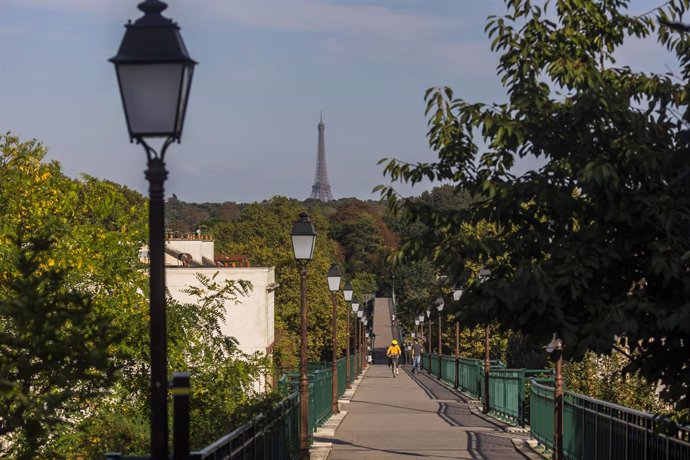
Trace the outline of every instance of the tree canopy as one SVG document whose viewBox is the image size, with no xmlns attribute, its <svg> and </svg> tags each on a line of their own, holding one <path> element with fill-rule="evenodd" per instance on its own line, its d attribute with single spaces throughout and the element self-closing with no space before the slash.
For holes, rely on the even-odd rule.
<svg viewBox="0 0 690 460">
<path fill-rule="evenodd" d="M 690 213 L 688 102 L 688 36 L 674 33 L 667 24 L 681 21 L 689 3 L 685 0 L 669 1 L 644 16 L 630 15 L 625 0 L 560 0 L 553 2 L 509 0 L 506 15 L 488 17 L 486 28 L 493 50 L 499 53 L 498 75 L 507 92 L 507 103 L 483 103 L 456 97 L 450 88 L 433 88 L 426 93 L 429 142 L 439 161 L 411 164 L 386 159 L 385 173 L 394 180 L 416 183 L 424 179 L 449 183 L 458 195 L 470 195 L 470 205 L 452 210 L 398 197 L 392 187 L 380 187 L 391 207 L 408 224 L 422 223 L 423 235 L 402 241 L 406 252 L 432 254 L 445 273 L 468 288 L 462 302 L 464 315 L 477 323 L 495 320 L 504 328 L 519 330 L 535 343 L 546 344 L 555 331 L 564 341 L 566 355 L 582 357 L 587 350 L 609 353 L 616 337 L 622 337 L 630 353 L 628 371 L 639 371 L 649 380 L 663 382 L 664 395 L 680 408 L 689 406 L 690 358 L 690 275 Z M 654 39 L 674 53 L 683 71 L 681 76 L 616 67 L 616 50 L 632 39 Z M 537 157 L 543 166 L 523 174 L 512 173 L 515 162 L 529 156 Z M 490 225 L 477 239 L 468 238 L 463 228 Z M 485 283 L 476 283 L 477 270 L 486 265 L 492 273 Z"/>
</svg>

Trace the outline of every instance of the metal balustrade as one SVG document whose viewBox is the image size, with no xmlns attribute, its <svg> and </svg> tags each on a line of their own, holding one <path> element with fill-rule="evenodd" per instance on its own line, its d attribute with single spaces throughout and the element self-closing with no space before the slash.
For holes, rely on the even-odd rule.
<svg viewBox="0 0 690 460">
<path fill-rule="evenodd" d="M 299 396 L 298 392 L 294 392 L 285 399 L 268 413 L 260 415 L 250 422 L 242 426 L 208 446 L 200 451 L 191 453 L 189 457 L 190 460 L 226 460 L 251 458 L 258 459 L 288 459 L 297 458 L 299 441 Z"/>
<path fill-rule="evenodd" d="M 527 390 L 530 385 L 529 380 L 534 377 L 545 377 L 551 374 L 552 370 L 540 369 L 491 369 L 489 373 L 489 391 L 490 411 L 492 414 L 516 423 L 524 427 L 529 421 L 529 402 L 530 394 Z"/>
<path fill-rule="evenodd" d="M 249 422 L 236 429 L 200 451 L 190 453 L 189 460 L 276 459 L 292 459 L 298 457 L 300 417 L 299 402 L 299 372 L 285 372 L 278 382 L 287 396 L 267 413 L 259 415 Z M 331 362 L 309 362 L 308 367 L 309 389 L 309 414 L 308 427 L 311 443 L 313 440 L 313 434 L 332 414 L 333 378 Z M 346 357 L 337 360 L 338 397 L 342 395 L 346 388 Z M 361 373 L 360 353 L 350 355 L 351 380 Z M 118 453 L 105 454 L 106 460 L 149 460 L 151 456 L 129 456 Z"/>
<path fill-rule="evenodd" d="M 653 415 L 574 393 L 564 391 L 564 456 L 570 460 L 684 460 L 690 458 L 690 428 L 677 426 L 668 421 Z M 548 449 L 553 449 L 553 388 L 545 384 L 552 384 L 552 380 L 536 379 L 531 383 L 530 418 L 531 435 Z"/>
<path fill-rule="evenodd" d="M 453 357 L 442 355 L 440 358 L 440 379 L 446 383 L 455 387 L 457 386 L 456 377 L 456 359 Z"/>
<path fill-rule="evenodd" d="M 346 388 L 347 380 L 347 373 L 346 375 L 347 366 L 346 357 L 341 357 L 337 362 L 337 373 L 338 387 L 337 385 L 338 392 L 338 396 L 341 396 L 344 392 Z"/>
</svg>

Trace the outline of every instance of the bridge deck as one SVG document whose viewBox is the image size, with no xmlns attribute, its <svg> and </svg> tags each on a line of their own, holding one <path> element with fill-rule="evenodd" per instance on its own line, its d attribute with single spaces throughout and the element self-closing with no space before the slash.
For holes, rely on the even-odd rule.
<svg viewBox="0 0 690 460">
<path fill-rule="evenodd" d="M 423 374 L 410 374 L 409 367 L 403 368 L 397 378 L 393 378 L 385 359 L 385 350 L 391 339 L 391 331 L 387 298 L 378 298 L 375 306 L 374 331 L 376 338 L 374 361 L 350 402 L 342 407 L 348 413 L 330 440 L 333 446 L 329 459 L 335 460 L 398 459 L 408 457 L 435 459 L 484 459 L 499 460 L 524 458 L 513 446 L 511 439 L 520 436 L 513 433 L 505 433 L 499 424 L 494 424 L 470 413 L 468 402 L 456 393 Z"/>
</svg>

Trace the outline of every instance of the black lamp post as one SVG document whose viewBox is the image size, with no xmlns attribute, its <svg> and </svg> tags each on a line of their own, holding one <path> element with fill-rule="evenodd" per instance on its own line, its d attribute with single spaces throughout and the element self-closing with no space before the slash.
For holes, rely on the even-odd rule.
<svg viewBox="0 0 690 460">
<path fill-rule="evenodd" d="M 339 413 L 338 400 L 337 359 L 337 294 L 340 288 L 341 277 L 337 266 L 334 262 L 330 268 L 327 277 L 329 288 L 332 294 L 332 301 L 333 305 L 332 310 L 332 413 L 335 414 Z"/>
<path fill-rule="evenodd" d="M 299 444 L 300 456 L 301 460 L 310 459 L 308 429 L 308 407 L 309 399 L 307 365 L 307 290 L 306 283 L 308 262 L 313 259 L 314 248 L 317 234 L 307 213 L 303 211 L 297 221 L 293 223 L 291 234 L 294 256 L 299 268 L 301 285 L 301 319 L 300 323 L 301 329 L 300 352 L 300 378 L 299 382 L 300 404 L 300 440 Z"/>
<path fill-rule="evenodd" d="M 350 309 L 347 307 L 346 338 L 347 336 L 346 351 L 346 388 L 351 388 L 350 358 Z M 343 295 L 346 302 L 352 302 L 353 291 L 352 287 L 349 281 L 348 281 L 343 288 Z"/>
<path fill-rule="evenodd" d="M 148 167 L 145 173 L 149 183 L 149 234 L 150 290 L 151 426 L 151 459 L 168 460 L 167 395 L 168 380 L 167 371 L 164 242 L 164 183 L 167 176 L 164 160 L 166 150 L 173 141 L 180 142 L 195 61 L 189 56 L 176 23 L 160 14 L 168 6 L 159 0 L 145 0 L 137 6 L 145 14 L 133 23 L 128 23 L 117 55 L 110 59 L 115 66 L 130 139 L 142 145 L 147 153 Z M 159 153 L 149 146 L 144 138 L 159 137 L 165 138 Z"/>
</svg>

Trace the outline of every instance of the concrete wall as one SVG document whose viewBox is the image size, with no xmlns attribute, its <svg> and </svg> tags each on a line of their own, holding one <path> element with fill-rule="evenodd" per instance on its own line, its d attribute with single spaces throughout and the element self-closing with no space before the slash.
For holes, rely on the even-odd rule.
<svg viewBox="0 0 690 460">
<path fill-rule="evenodd" d="M 239 341 L 239 349 L 246 353 L 260 352 L 265 354 L 274 341 L 274 303 L 275 271 L 274 267 L 229 268 L 219 267 L 166 267 L 166 285 L 175 299 L 181 302 L 191 302 L 194 297 L 180 291 L 190 286 L 200 286 L 195 274 L 200 273 L 210 278 L 218 273 L 216 280 L 246 280 L 252 282 L 253 290 L 245 297 L 239 296 L 236 302 L 227 302 L 225 306 L 226 310 L 226 322 L 222 327 L 222 333 L 234 337 Z"/>
</svg>

